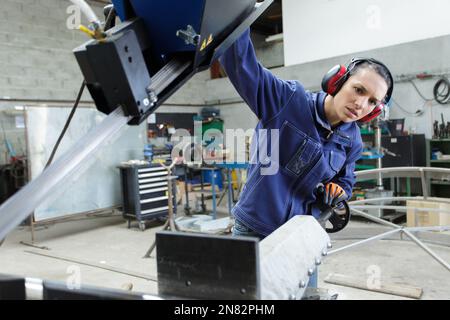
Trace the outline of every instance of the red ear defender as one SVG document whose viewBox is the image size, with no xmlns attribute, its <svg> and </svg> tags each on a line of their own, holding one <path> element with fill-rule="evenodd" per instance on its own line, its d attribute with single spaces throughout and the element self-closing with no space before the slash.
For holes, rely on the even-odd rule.
<svg viewBox="0 0 450 320">
<path fill-rule="evenodd" d="M 377 64 L 385 69 L 389 78 L 390 85 L 387 92 L 383 103 L 378 106 L 374 108 L 374 110 L 364 117 L 357 122 L 368 122 L 380 115 L 386 103 L 390 101 L 392 95 L 394 84 L 394 80 L 389 70 L 386 65 L 379 61 L 375 59 L 371 58 L 352 58 L 348 66 L 336 65 L 326 73 L 322 80 L 322 90 L 332 96 L 335 96 L 349 77 L 352 70 L 359 64 L 366 62 L 373 64 Z"/>
<path fill-rule="evenodd" d="M 336 65 L 326 73 L 327 74 L 323 77 L 321 86 L 323 91 L 333 96 L 337 93 L 342 85 L 345 81 L 346 80 L 342 78 L 346 76 L 347 76 L 347 68 L 344 66 L 340 65 Z"/>
<path fill-rule="evenodd" d="M 384 106 L 384 104 L 379 104 L 381 105 L 376 106 L 373 111 L 372 111 L 368 114 L 359 120 L 357 122 L 364 123 L 368 122 L 377 117 L 381 114 Z"/>
</svg>

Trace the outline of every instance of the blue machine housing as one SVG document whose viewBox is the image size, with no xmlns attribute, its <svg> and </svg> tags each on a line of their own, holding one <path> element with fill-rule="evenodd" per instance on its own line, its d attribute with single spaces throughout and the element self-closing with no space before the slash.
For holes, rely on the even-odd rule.
<svg viewBox="0 0 450 320">
<path fill-rule="evenodd" d="M 131 117 L 129 125 L 137 125 L 141 123 L 197 72 L 207 69 L 264 11 L 274 0 L 267 0 L 256 5 L 256 0 L 113 0 L 114 10 L 123 22 L 106 31 L 107 37 L 101 41 L 90 40 L 73 51 L 85 79 L 86 85 L 99 111 L 108 114 L 120 106 L 124 109 L 124 114 Z M 152 89 L 155 82 L 164 85 L 157 94 Z M 178 70 L 171 67 L 174 61 L 184 66 Z M 167 74 L 175 75 L 169 82 L 163 82 Z M 158 72 L 160 77 L 154 77 Z"/>
<path fill-rule="evenodd" d="M 166 64 L 175 53 L 193 54 L 195 68 L 206 61 L 209 65 L 209 59 L 214 48 L 239 24 L 244 20 L 255 5 L 256 0 L 163 0 L 112 0 L 116 11 L 122 21 L 138 18 L 142 19 L 146 27 L 151 44 L 151 56 L 155 63 Z M 188 25 L 192 26 L 196 33 L 201 36 L 198 45 L 185 43 L 183 39 L 177 36 L 177 30 L 186 30 Z"/>
</svg>

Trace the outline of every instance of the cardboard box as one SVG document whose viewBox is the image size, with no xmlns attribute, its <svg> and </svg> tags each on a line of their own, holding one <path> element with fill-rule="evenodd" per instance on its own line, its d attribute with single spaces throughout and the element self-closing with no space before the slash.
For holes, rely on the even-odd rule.
<svg viewBox="0 0 450 320">
<path fill-rule="evenodd" d="M 444 212 L 430 211 L 416 211 L 413 209 L 407 209 L 407 227 L 412 227 L 441 226 L 445 226 L 450 225 L 450 207 L 450 203 L 445 203 L 430 201 L 408 200 L 407 203 L 407 207 L 426 208 L 439 209 L 447 211 L 448 213 Z"/>
</svg>

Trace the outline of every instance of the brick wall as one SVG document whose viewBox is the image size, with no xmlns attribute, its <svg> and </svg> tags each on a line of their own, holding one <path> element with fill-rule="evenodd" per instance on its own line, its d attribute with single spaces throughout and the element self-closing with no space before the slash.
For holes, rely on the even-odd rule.
<svg viewBox="0 0 450 320">
<path fill-rule="evenodd" d="M 82 78 L 80 70 L 72 53 L 73 49 L 88 40 L 86 36 L 77 30 L 68 29 L 66 21 L 71 17 L 67 10 L 71 3 L 67 0 L 2 0 L 0 14 L 0 98 L 24 99 L 29 100 L 72 100 L 76 97 Z M 99 15 L 103 8 L 98 5 L 92 5 Z"/>
</svg>

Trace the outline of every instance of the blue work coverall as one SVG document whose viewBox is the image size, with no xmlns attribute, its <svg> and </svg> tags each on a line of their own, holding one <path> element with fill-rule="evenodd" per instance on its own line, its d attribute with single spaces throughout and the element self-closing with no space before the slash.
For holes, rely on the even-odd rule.
<svg viewBox="0 0 450 320">
<path fill-rule="evenodd" d="M 259 119 L 252 143 L 252 158 L 256 160 L 249 165 L 246 183 L 239 199 L 232 212 L 237 220 L 260 235 L 267 236 L 295 215 L 311 214 L 317 217 L 320 211 L 313 205 L 316 200 L 314 191 L 318 183 L 334 182 L 341 186 L 350 198 L 355 180 L 354 170 L 356 161 L 360 156 L 362 148 L 362 141 L 359 128 L 355 122 L 341 124 L 334 128 L 330 127 L 324 112 L 325 92 L 313 93 L 308 91 L 297 81 L 284 81 L 275 76 L 258 62 L 250 37 L 250 33 L 248 29 L 219 59 L 231 82 L 246 103 Z M 275 158 L 270 154 L 271 161 L 278 161 L 279 171 L 274 175 L 261 174 L 261 170 L 265 165 L 265 161 L 259 161 L 256 156 L 258 147 L 257 134 L 260 129 L 279 129 L 279 156 Z"/>
</svg>

